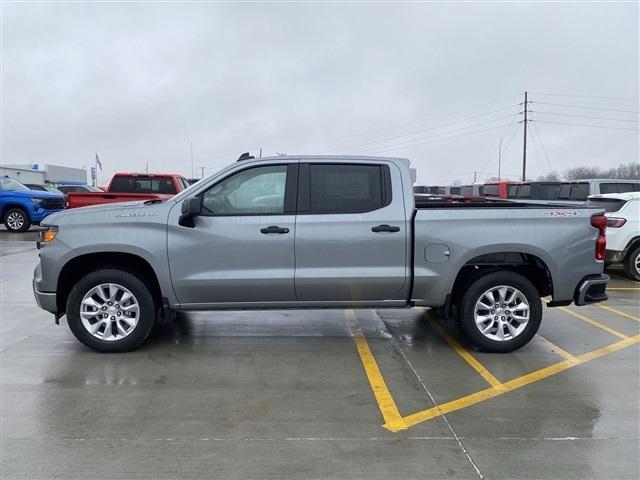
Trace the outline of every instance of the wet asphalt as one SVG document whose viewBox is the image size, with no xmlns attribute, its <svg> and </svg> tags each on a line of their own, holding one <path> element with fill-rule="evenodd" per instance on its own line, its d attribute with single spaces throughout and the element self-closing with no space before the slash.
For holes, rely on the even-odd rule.
<svg viewBox="0 0 640 480">
<path fill-rule="evenodd" d="M 56 327 L 53 317 L 35 306 L 30 283 L 37 256 L 32 234 L 12 235 L 0 231 L 1 478 L 127 479 L 202 478 L 255 479 L 525 478 L 572 479 L 577 478 L 632 479 L 640 477 L 640 351 L 636 337 L 640 332 L 640 285 L 613 271 L 608 310 L 598 306 L 546 309 L 539 337 L 517 352 L 502 355 L 475 353 L 460 336 L 455 324 L 418 309 L 342 311 L 207 312 L 179 315 L 175 322 L 158 328 L 140 350 L 125 354 L 97 354 L 78 344 L 63 321 Z M 394 432 L 384 427 L 389 415 L 389 397 L 398 411 L 401 428 Z M 477 370 L 479 364 L 499 384 L 496 391 Z M 461 350 L 460 354 L 438 332 L 438 325 Z M 387 395 L 387 403 L 382 405 L 371 387 Z"/>
</svg>

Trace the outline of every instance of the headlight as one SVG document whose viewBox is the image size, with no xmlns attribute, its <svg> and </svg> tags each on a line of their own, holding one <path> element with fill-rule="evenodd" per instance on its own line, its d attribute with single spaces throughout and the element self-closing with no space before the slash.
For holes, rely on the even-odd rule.
<svg viewBox="0 0 640 480">
<path fill-rule="evenodd" d="M 46 225 L 40 227 L 38 235 L 38 247 L 51 241 L 55 238 L 58 232 L 58 227 L 54 225 Z"/>
<path fill-rule="evenodd" d="M 31 201 L 37 205 L 40 205 L 43 201 L 45 199 L 39 198 L 30 198 Z"/>
</svg>

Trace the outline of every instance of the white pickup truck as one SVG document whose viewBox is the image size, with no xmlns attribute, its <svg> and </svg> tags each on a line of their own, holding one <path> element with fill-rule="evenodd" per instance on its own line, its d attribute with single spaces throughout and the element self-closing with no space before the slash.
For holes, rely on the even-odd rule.
<svg viewBox="0 0 640 480">
<path fill-rule="evenodd" d="M 603 275 L 606 219 L 602 210 L 579 206 L 543 205 L 498 201 L 451 203 L 414 199 L 408 159 L 332 156 L 287 156 L 239 161 L 167 200 L 153 200 L 73 209 L 47 218 L 40 238 L 40 262 L 35 271 L 33 283 L 37 303 L 58 318 L 65 314 L 71 331 L 85 344 L 98 351 L 122 351 L 136 348 L 147 338 L 160 310 L 262 309 L 273 308 L 375 308 L 424 306 L 441 308 L 446 315 L 456 314 L 470 341 L 486 351 L 507 352 L 525 345 L 537 332 L 542 316 L 541 297 L 552 296 L 550 306 L 591 303 L 606 300 L 607 275 Z"/>
</svg>

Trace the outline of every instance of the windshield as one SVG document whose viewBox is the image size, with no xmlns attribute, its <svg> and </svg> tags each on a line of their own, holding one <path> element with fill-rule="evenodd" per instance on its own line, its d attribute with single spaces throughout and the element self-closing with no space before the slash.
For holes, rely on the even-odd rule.
<svg viewBox="0 0 640 480">
<path fill-rule="evenodd" d="M 0 178 L 0 186 L 3 190 L 8 191 L 12 191 L 29 190 L 27 187 L 16 181 L 12 179 L 7 177 L 2 177 L 4 178 Z"/>
<path fill-rule="evenodd" d="M 95 186 L 85 186 L 86 189 L 90 192 L 103 192 L 103 190 Z"/>
<path fill-rule="evenodd" d="M 45 187 L 46 191 L 57 194 L 62 195 L 64 195 L 63 192 L 54 187 L 46 186 Z"/>
</svg>

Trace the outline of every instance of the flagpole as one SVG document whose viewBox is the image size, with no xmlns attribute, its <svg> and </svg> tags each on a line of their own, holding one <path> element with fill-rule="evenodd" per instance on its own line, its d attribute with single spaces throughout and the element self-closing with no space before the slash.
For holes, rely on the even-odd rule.
<svg viewBox="0 0 640 480">
<path fill-rule="evenodd" d="M 98 182 L 98 164 L 97 166 L 98 157 L 97 150 L 95 150 L 94 167 L 95 173 L 94 186 L 97 186 Z"/>
</svg>

